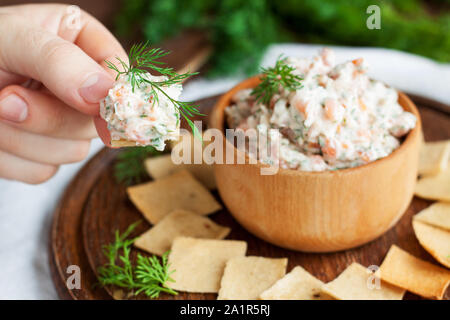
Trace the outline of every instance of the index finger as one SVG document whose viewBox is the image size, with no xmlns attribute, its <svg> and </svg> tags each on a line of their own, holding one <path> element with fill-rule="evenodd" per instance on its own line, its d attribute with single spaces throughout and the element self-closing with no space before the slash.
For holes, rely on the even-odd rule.
<svg viewBox="0 0 450 320">
<path fill-rule="evenodd" d="M 104 67 L 106 71 L 110 73 L 113 77 L 117 76 L 115 72 L 106 66 L 105 59 L 119 66 L 116 59 L 119 58 L 128 63 L 128 57 L 125 51 L 121 45 L 111 32 L 102 24 L 88 13 L 82 12 L 82 18 L 86 20 L 82 25 L 82 27 L 73 42 L 78 46 L 93 59 Z M 66 33 L 62 30 L 62 34 Z"/>
</svg>

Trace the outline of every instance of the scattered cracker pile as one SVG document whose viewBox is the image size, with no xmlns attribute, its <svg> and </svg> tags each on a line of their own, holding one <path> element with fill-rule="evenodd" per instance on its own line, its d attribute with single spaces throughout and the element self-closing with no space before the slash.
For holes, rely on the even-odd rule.
<svg viewBox="0 0 450 320">
<path fill-rule="evenodd" d="M 286 274 L 289 259 L 246 256 L 247 245 L 245 241 L 225 240 L 231 230 L 214 222 L 206 216 L 223 208 L 210 191 L 216 186 L 211 166 L 204 163 L 175 165 L 170 155 L 164 155 L 146 160 L 145 166 L 153 181 L 128 188 L 127 192 L 131 200 L 153 227 L 141 235 L 134 243 L 137 248 L 159 256 L 170 250 L 169 261 L 175 282 L 168 284 L 173 289 L 186 292 L 207 293 L 218 293 L 218 299 L 309 300 L 401 300 L 405 292 L 409 291 L 426 298 L 441 300 L 450 282 L 450 271 L 420 259 L 394 245 L 390 249 L 378 271 L 367 268 L 357 263 L 352 263 L 333 281 L 324 283 L 299 266 L 295 266 Z M 413 228 L 420 243 L 438 262 L 450 269 L 450 204 L 443 201 L 450 201 L 450 170 L 449 165 L 450 141 L 424 144 L 420 156 L 419 172 L 420 176 L 416 189 L 417 196 L 438 201 L 415 216 L 413 220 Z M 196 148 L 192 148 L 189 156 L 193 159 Z"/>
<path fill-rule="evenodd" d="M 450 163 L 450 140 L 436 142 L 424 143 L 422 147 L 419 162 L 419 172 L 420 178 L 417 183 L 415 191 L 416 196 L 426 199 L 437 201 L 414 216 L 413 221 L 413 228 L 416 236 L 420 244 L 440 263 L 450 269 Z"/>
</svg>

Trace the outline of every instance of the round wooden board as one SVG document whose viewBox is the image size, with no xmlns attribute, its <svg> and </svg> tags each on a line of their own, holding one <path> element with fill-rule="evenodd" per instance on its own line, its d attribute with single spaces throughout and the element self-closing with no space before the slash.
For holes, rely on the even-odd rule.
<svg viewBox="0 0 450 320">
<path fill-rule="evenodd" d="M 138 220 L 143 220 L 132 236 L 138 235 L 151 227 L 129 200 L 126 194 L 126 187 L 117 183 L 114 178 L 114 160 L 119 150 L 103 149 L 85 165 L 67 188 L 55 213 L 51 230 L 50 259 L 52 277 L 60 297 L 64 299 L 111 299 L 112 289 L 104 290 L 97 285 L 95 270 L 106 261 L 102 253 L 102 246 L 113 241 L 115 230 L 124 231 L 128 225 Z M 393 228 L 381 237 L 361 247 L 336 253 L 318 254 L 297 252 L 276 247 L 253 236 L 243 229 L 225 209 L 210 216 L 215 221 L 232 229 L 227 239 L 245 240 L 248 244 L 247 254 L 269 257 L 285 257 L 289 258 L 288 271 L 297 265 L 301 265 L 315 276 L 325 282 L 333 280 L 337 276 L 352 262 L 358 262 L 365 266 L 380 265 L 391 244 L 395 244 L 422 259 L 438 264 L 419 244 L 414 235 L 411 224 L 412 216 L 432 203 L 415 197 L 402 218 Z M 450 116 L 436 109 L 443 106 L 419 97 L 416 101 L 420 110 L 424 127 L 425 140 L 430 141 L 450 138 Z M 66 286 L 66 279 L 71 275 L 65 271 L 69 265 L 78 265 L 81 270 L 82 279 L 81 288 L 69 290 Z M 162 295 L 160 299 L 216 299 L 216 294 L 199 294 L 181 293 L 176 296 Z M 209 98 L 199 102 L 203 112 L 207 112 L 213 105 L 216 98 Z M 417 299 L 420 298 L 408 292 L 404 299 Z M 449 289 L 444 298 L 450 299 Z M 133 249 L 134 255 L 139 249 Z M 213 194 L 219 199 L 217 192 Z"/>
</svg>

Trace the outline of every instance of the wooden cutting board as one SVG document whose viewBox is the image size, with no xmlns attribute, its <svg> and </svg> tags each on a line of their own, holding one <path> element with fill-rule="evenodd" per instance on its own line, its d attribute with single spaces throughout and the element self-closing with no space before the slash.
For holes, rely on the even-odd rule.
<svg viewBox="0 0 450 320">
<path fill-rule="evenodd" d="M 125 186 L 117 183 L 114 178 L 114 161 L 119 150 L 112 150 L 104 148 L 87 163 L 68 186 L 54 214 L 50 241 L 50 263 L 54 284 L 61 298 L 66 299 L 111 299 L 112 289 L 106 290 L 98 286 L 95 274 L 95 270 L 106 261 L 102 253 L 102 246 L 112 242 L 115 230 L 124 231 L 128 225 L 138 220 L 143 220 L 132 236 L 136 236 L 151 227 L 127 198 Z M 242 228 L 225 209 L 210 216 L 215 221 L 232 229 L 227 239 L 245 240 L 248 244 L 248 255 L 258 255 L 268 257 L 289 257 L 288 272 L 296 265 L 301 265 L 315 276 L 325 282 L 333 280 L 350 264 L 355 261 L 365 266 L 380 265 L 390 246 L 394 244 L 423 259 L 438 264 L 419 244 L 414 235 L 411 224 L 412 216 L 432 203 L 415 197 L 401 220 L 388 232 L 376 240 L 357 248 L 336 253 L 316 254 L 291 251 L 274 246 L 255 237 Z M 413 97 L 421 113 L 424 129 L 425 139 L 428 141 L 450 139 L 450 115 L 438 110 L 442 105 L 420 97 Z M 65 271 L 69 265 L 78 265 L 81 270 L 81 289 L 68 290 L 65 284 L 70 274 Z M 177 296 L 162 295 L 160 299 L 216 299 L 216 294 L 195 294 L 181 293 Z M 218 97 L 214 97 L 198 101 L 202 111 L 207 114 Z M 404 299 L 417 299 L 420 298 L 408 292 Z M 449 289 L 444 298 L 450 299 Z M 133 249 L 133 255 L 139 250 Z M 216 191 L 214 195 L 220 200 Z"/>
</svg>

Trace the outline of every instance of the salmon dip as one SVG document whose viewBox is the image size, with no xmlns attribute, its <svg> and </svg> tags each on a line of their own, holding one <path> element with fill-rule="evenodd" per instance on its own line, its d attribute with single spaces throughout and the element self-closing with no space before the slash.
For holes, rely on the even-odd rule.
<svg viewBox="0 0 450 320">
<path fill-rule="evenodd" d="M 267 134 L 268 129 L 279 129 L 279 164 L 280 168 L 308 171 L 334 170 L 359 166 L 387 156 L 395 150 L 401 143 L 399 139 L 415 127 L 417 119 L 412 113 L 404 111 L 399 104 L 397 91 L 381 82 L 370 79 L 366 74 L 367 68 L 362 58 L 335 65 L 334 53 L 329 49 L 325 49 L 312 59 L 296 58 L 286 58 L 286 64 L 294 68 L 293 73 L 303 78 L 300 88 L 290 91 L 281 87 L 278 93 L 274 95 L 268 105 L 256 101 L 251 89 L 242 90 L 235 94 L 230 105 L 225 110 L 229 128 L 246 130 L 255 129 L 258 133 L 268 136 L 268 144 L 272 135 Z"/>
<path fill-rule="evenodd" d="M 107 127 L 111 135 L 111 140 L 123 140 L 136 142 L 136 145 L 151 145 L 156 149 L 162 151 L 165 147 L 165 141 L 170 140 L 177 140 L 179 136 L 180 120 L 180 114 L 178 110 L 165 94 L 155 89 L 149 84 L 144 82 L 137 86 L 133 89 L 130 80 L 130 75 L 124 74 L 119 76 L 113 87 L 109 91 L 107 96 L 100 103 L 100 115 L 107 123 Z M 181 94 L 182 88 L 181 83 L 168 86 L 164 86 L 164 92 L 173 99 L 177 100 Z M 168 79 L 164 76 L 153 76 L 149 73 L 140 75 L 153 82 L 161 82 Z"/>
</svg>

